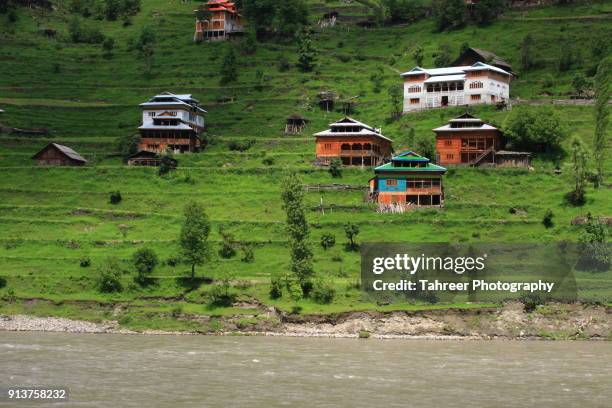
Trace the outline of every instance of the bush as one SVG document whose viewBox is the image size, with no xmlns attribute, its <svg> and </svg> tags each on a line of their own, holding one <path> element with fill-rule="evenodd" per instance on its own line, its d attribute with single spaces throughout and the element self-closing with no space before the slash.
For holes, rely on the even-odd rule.
<svg viewBox="0 0 612 408">
<path fill-rule="evenodd" d="M 358 334 L 358 338 L 361 339 L 366 339 L 370 337 L 370 333 L 368 331 L 364 330 L 360 330 Z"/>
<path fill-rule="evenodd" d="M 531 106 L 527 108 L 521 107 L 513 109 L 506 118 L 503 124 L 503 130 L 513 149 L 532 151 L 553 151 L 559 149 L 560 145 L 568 137 L 568 132 L 560 116 L 551 107 L 542 107 L 538 108 Z"/>
<path fill-rule="evenodd" d="M 105 37 L 100 30 L 90 25 L 82 25 L 80 18 L 74 18 L 69 24 L 69 33 L 71 40 L 75 43 L 82 43 L 99 44 L 104 41 Z"/>
<path fill-rule="evenodd" d="M 132 261 L 137 273 L 136 281 L 142 284 L 142 283 L 146 282 L 148 278 L 158 264 L 158 258 L 155 252 L 151 249 L 145 248 L 141 248 L 134 253 L 132 257 Z"/>
<path fill-rule="evenodd" d="M 272 299 L 277 299 L 282 297 L 283 289 L 284 284 L 285 286 L 285 281 L 284 276 L 280 273 L 276 271 L 272 273 L 270 280 L 270 289 L 269 294 Z"/>
<path fill-rule="evenodd" d="M 335 288 L 332 281 L 328 277 L 319 276 L 314 282 L 313 286 L 309 294 L 312 299 L 317 303 L 324 304 L 328 304 L 332 302 L 335 296 L 336 292 Z"/>
<path fill-rule="evenodd" d="M 223 258 L 228 259 L 234 257 L 236 253 L 235 247 L 236 243 L 233 235 L 225 230 L 224 228 L 220 227 L 219 229 L 219 233 L 222 238 L 222 242 L 221 247 L 218 252 L 219 256 Z"/>
<path fill-rule="evenodd" d="M 79 262 L 80 266 L 81 267 L 86 268 L 84 267 L 88 267 L 91 265 L 91 261 L 89 257 L 82 257 Z"/>
<path fill-rule="evenodd" d="M 160 162 L 160 166 L 158 170 L 158 175 L 162 176 L 170 172 L 171 171 L 176 169 L 177 164 L 176 160 L 175 160 L 168 155 L 163 155 Z"/>
<path fill-rule="evenodd" d="M 229 150 L 234 151 L 238 151 L 243 152 L 248 150 L 257 142 L 254 140 L 249 140 L 245 141 L 231 141 L 228 145 Z"/>
<path fill-rule="evenodd" d="M 321 236 L 321 238 L 320 242 L 322 249 L 326 250 L 334 246 L 336 242 L 335 236 L 330 233 L 326 233 Z"/>
<path fill-rule="evenodd" d="M 274 158 L 272 157 L 267 157 L 263 159 L 262 162 L 264 165 L 269 166 L 273 165 L 275 162 Z"/>
<path fill-rule="evenodd" d="M 248 244 L 243 244 L 241 247 L 243 254 L 241 261 L 246 263 L 250 263 L 254 262 L 255 258 L 254 257 L 254 253 L 252 245 Z"/>
<path fill-rule="evenodd" d="M 118 204 L 122 201 L 122 197 L 120 192 L 118 191 L 114 191 L 116 192 L 111 192 L 109 196 L 109 202 L 114 205 Z"/>
<path fill-rule="evenodd" d="M 519 301 L 524 305 L 524 311 L 528 313 L 532 312 L 540 305 L 544 304 L 544 300 L 539 294 L 533 293 L 527 293 L 529 294 L 524 294 L 520 296 Z"/>
<path fill-rule="evenodd" d="M 553 227 L 553 219 L 554 215 L 552 210 L 548 208 L 543 218 L 542 223 L 546 228 L 550 228 Z"/>
<path fill-rule="evenodd" d="M 331 160 L 329 171 L 330 175 L 334 178 L 341 178 L 342 176 L 342 163 L 340 159 L 336 157 Z"/>
<path fill-rule="evenodd" d="M 1 276 L 0 277 L 0 289 L 4 288 L 5 286 L 6 288 L 7 282 L 6 278 L 5 278 Z"/>
<path fill-rule="evenodd" d="M 119 261 L 114 258 L 107 258 L 101 266 L 99 270 L 98 282 L 98 287 L 100 291 L 104 293 L 119 292 L 122 290 L 122 285 L 120 281 L 121 275 L 123 271 L 120 266 Z"/>
</svg>

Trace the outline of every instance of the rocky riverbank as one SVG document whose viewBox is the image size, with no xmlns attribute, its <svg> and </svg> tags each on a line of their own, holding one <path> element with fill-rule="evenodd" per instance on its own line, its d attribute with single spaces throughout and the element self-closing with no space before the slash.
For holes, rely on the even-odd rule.
<svg viewBox="0 0 612 408">
<path fill-rule="evenodd" d="M 36 331 L 77 333 L 162 334 L 235 334 L 304 337 L 357 337 L 435 339 L 577 339 L 612 340 L 612 308 L 601 305 L 579 304 L 549 304 L 527 313 L 521 303 L 511 302 L 500 308 L 480 309 L 456 309 L 403 312 L 351 312 L 329 315 L 290 315 L 277 312 L 273 319 L 263 319 L 248 325 L 240 324 L 240 319 L 229 317 L 219 321 L 223 328 L 212 330 L 171 332 L 155 330 L 136 331 L 123 328 L 115 320 L 98 323 L 51 317 L 37 317 L 21 315 L 11 316 L 0 316 L 0 331 Z M 182 320 L 202 320 L 202 317 L 182 315 L 175 318 Z"/>
</svg>

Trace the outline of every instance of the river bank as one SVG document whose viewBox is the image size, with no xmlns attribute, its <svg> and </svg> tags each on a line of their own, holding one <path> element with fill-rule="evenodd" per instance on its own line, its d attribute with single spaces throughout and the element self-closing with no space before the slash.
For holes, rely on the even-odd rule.
<svg viewBox="0 0 612 408">
<path fill-rule="evenodd" d="M 553 303 L 541 306 L 530 312 L 525 312 L 523 304 L 511 301 L 499 308 L 475 309 L 455 309 L 402 312 L 353 312 L 325 315 L 287 315 L 271 308 L 266 319 L 255 319 L 246 324 L 250 316 L 230 316 L 219 319 L 215 330 L 176 331 L 152 330 L 135 330 L 120 325 L 118 321 L 91 322 L 54 317 L 40 317 L 23 315 L 0 316 L 0 331 L 32 331 L 82 333 L 142 334 L 159 335 L 192 335 L 199 334 L 222 335 L 234 334 L 301 337 L 353 337 L 435 339 L 563 339 L 612 340 L 612 308 L 602 305 Z M 178 315 L 175 319 L 205 321 L 211 318 L 207 316 Z"/>
</svg>

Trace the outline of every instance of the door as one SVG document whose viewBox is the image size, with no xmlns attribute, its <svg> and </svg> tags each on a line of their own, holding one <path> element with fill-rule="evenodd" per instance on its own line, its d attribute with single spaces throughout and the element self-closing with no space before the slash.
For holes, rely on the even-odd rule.
<svg viewBox="0 0 612 408">
<path fill-rule="evenodd" d="M 444 106 L 448 106 L 449 101 L 448 96 L 442 96 L 441 99 L 441 105 Z"/>
</svg>

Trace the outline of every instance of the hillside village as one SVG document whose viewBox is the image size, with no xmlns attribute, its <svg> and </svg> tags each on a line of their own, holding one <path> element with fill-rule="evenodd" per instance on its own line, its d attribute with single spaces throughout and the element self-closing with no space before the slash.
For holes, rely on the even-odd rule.
<svg viewBox="0 0 612 408">
<path fill-rule="evenodd" d="M 360 2 L 307 2 L 308 21 L 294 17 L 295 41 L 283 25 L 268 31 L 256 15 L 229 1 L 188 2 L 152 0 L 108 18 L 108 10 L 95 19 L 85 3 L 54 1 L 50 9 L 35 4 L 6 13 L 5 39 L 0 44 L 0 170 L 12 176 L 2 181 L 0 271 L 7 284 L 0 288 L 7 310 L 23 310 L 27 298 L 49 299 L 28 311 L 36 313 L 66 313 L 97 318 L 109 312 L 77 304 L 60 311 L 52 303 L 66 299 L 107 302 L 131 301 L 125 316 L 127 326 L 171 324 L 163 317 L 171 307 L 181 308 L 176 314 L 242 313 L 236 303 L 257 309 L 263 304 L 306 313 L 365 309 L 430 307 L 421 304 L 379 305 L 361 297 L 358 287 L 359 264 L 358 241 L 436 242 L 576 240 L 593 216 L 609 220 L 609 160 L 594 149 L 597 73 L 610 49 L 600 50 L 596 37 L 610 38 L 610 3 L 518 8 L 513 5 L 485 24 L 476 24 L 473 3 L 465 4 L 466 21 L 455 29 L 436 31 L 434 18 L 397 16 L 378 22 L 375 10 Z M 286 176 L 298 174 L 315 272 L 330 297 L 293 299 L 286 293 L 274 297 L 274 275 L 290 266 L 281 197 L 291 183 Z M 185 208 L 191 200 L 202 203 L 210 220 L 211 257 L 198 269 L 199 283 L 185 281 L 189 268 L 181 262 L 177 239 Z M 142 248 L 152 251 L 155 259 L 151 285 L 130 283 L 129 263 Z M 120 289 L 102 293 L 96 285 L 97 272 L 114 262 L 122 271 Z M 588 152 L 588 168 L 576 177 L 577 152 Z M 558 38 L 571 38 L 575 45 L 569 63 Z M 594 277 L 583 289 L 596 297 L 603 286 Z M 609 151 L 609 130 L 604 127 L 604 151 Z M 216 302 L 220 289 L 232 302 Z M 38 44 L 26 53 L 20 48 L 26 44 Z M 269 13 L 290 13 L 281 7 Z M 95 29 L 105 38 L 97 43 Z M 524 129 L 537 127 L 535 135 Z"/>
</svg>

